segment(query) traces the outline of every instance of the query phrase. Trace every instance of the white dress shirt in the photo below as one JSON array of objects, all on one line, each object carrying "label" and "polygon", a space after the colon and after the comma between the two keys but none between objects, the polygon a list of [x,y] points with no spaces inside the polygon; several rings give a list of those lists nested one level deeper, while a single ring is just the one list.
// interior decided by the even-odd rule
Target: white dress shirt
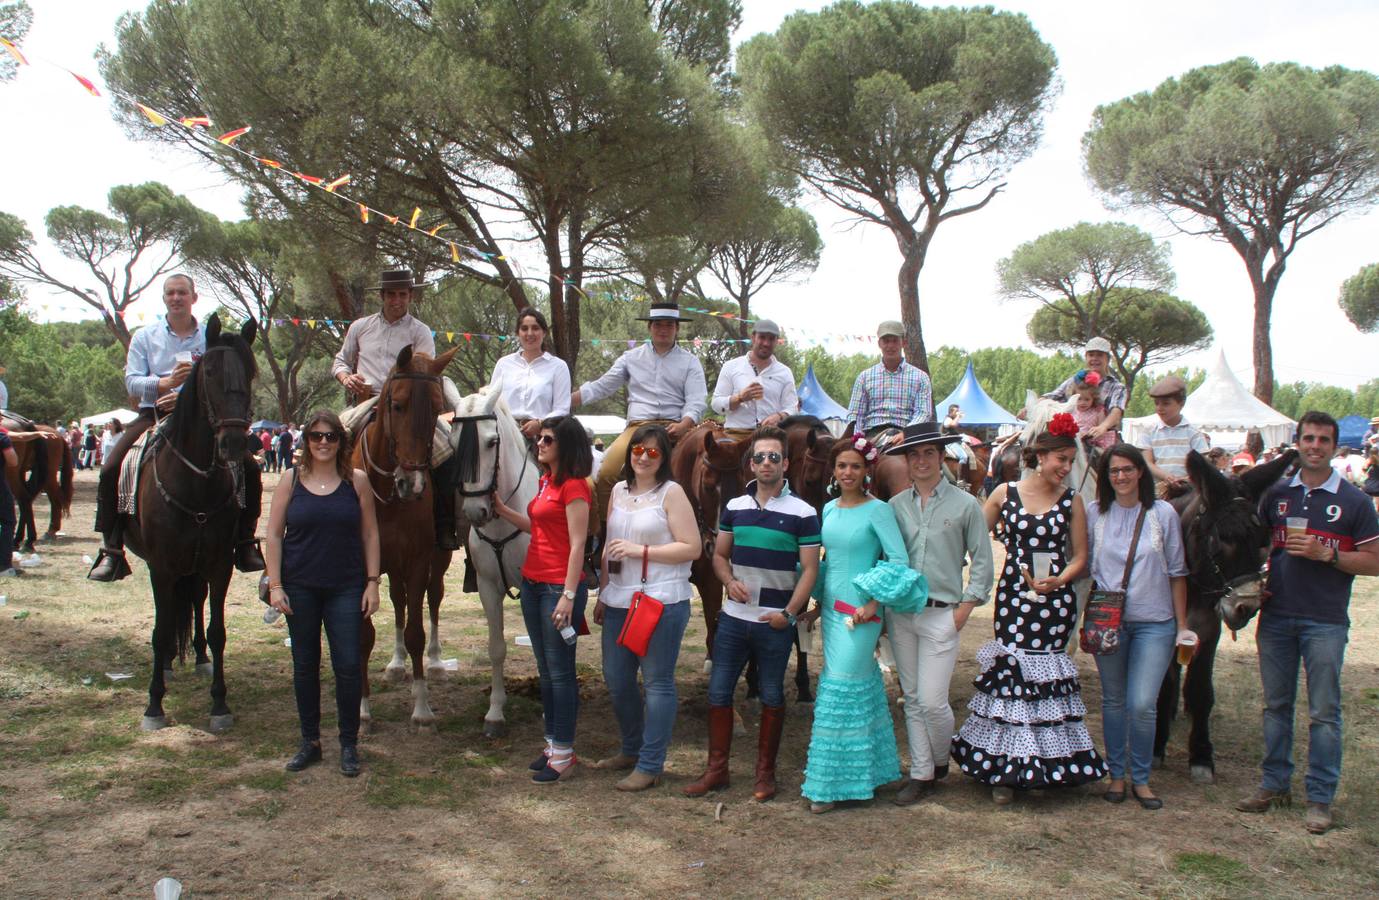
[{"label": "white dress shirt", "polygon": [[[794,377],[790,369],[772,356],[765,368],[757,372],[752,354],[729,360],[720,371],[713,394],[711,405],[713,410],[725,416],[725,428],[748,429],[754,428],[771,415],[782,413],[788,416],[799,412],[799,403]],[[731,408],[731,397],[740,393],[752,384],[760,382],[764,392],[760,399],[741,402],[735,410]]]},{"label": "white dress shirt", "polygon": [[408,314],[389,324],[380,312],[354,321],[350,326],[340,350],[336,355],[332,367],[332,376],[338,378],[341,373],[361,375],[375,394],[380,390],[403,348],[411,344],[414,352],[435,356],[434,339],[430,328]]},{"label": "white dress shirt", "polygon": [[158,380],[171,374],[176,365],[176,354],[186,352],[196,358],[203,354],[206,348],[204,327],[199,321],[190,336],[182,337],[173,332],[164,320],[142,328],[135,332],[128,347],[125,374],[125,385],[129,396],[138,398],[140,408],[153,408],[158,398]]},{"label": "white dress shirt", "polygon": [[501,392],[510,411],[517,420],[532,419],[543,420],[550,417],[568,415],[570,411],[571,377],[567,363],[547,351],[530,363],[519,351],[500,358],[495,365],[490,383],[501,382]]},{"label": "white dress shirt", "polygon": [[595,380],[584,383],[580,389],[582,403],[592,403],[611,395],[625,385],[628,398],[627,417],[629,421],[657,419],[676,420],[688,417],[697,422],[702,418],[707,394],[706,380],[702,366],[696,357],[677,345],[664,354],[658,353],[649,341],[622,354],[604,375]]}]

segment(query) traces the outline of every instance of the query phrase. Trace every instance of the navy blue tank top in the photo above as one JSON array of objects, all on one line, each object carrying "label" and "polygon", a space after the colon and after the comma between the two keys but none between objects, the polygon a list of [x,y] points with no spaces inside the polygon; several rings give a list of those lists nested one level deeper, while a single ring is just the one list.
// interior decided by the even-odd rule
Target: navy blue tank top
[{"label": "navy blue tank top", "polygon": [[288,511],[283,543],[282,578],[285,584],[296,583],[322,588],[346,588],[358,585],[361,591],[366,576],[361,531],[361,513],[358,496],[350,480],[343,480],[331,494],[323,496],[313,494],[298,480],[294,486]]}]

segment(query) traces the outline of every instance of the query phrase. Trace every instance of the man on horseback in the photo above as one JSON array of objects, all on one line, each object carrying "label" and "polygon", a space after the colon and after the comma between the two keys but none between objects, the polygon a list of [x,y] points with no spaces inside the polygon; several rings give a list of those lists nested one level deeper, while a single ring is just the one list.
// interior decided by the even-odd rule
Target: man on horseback
[{"label": "man on horseback", "polygon": [[[350,325],[341,348],[334,358],[331,373],[344,388],[353,407],[342,415],[345,424],[356,436],[371,417],[375,399],[402,350],[410,345],[414,353],[436,356],[433,334],[430,328],[410,314],[410,307],[428,282],[414,280],[411,269],[401,268],[384,271],[377,286],[382,302],[380,312],[355,320]],[[460,546],[455,509],[455,462],[448,458],[431,469],[434,488],[437,544],[444,550],[457,550]],[[451,411],[460,396],[449,380],[445,379],[446,405]],[[448,443],[449,431],[438,422],[437,429],[442,445]]]},{"label": "man on horseback", "polygon": [[753,325],[749,353],[726,362],[720,371],[712,397],[711,409],[725,416],[725,432],[735,439],[747,438],[759,426],[777,426],[785,418],[800,411],[793,372],[773,355],[780,336],[780,328],[773,320],[760,319]]},{"label": "man on horseback", "polygon": [[904,361],[904,330],[901,321],[888,320],[881,323],[876,332],[882,361],[858,374],[853,387],[848,410],[855,430],[875,439],[883,432],[893,430],[897,432],[908,424],[934,419],[931,382],[928,373]]},{"label": "man on horseback", "polygon": [[686,319],[675,302],[654,302],[647,316],[638,319],[648,322],[650,341],[623,353],[605,373],[595,380],[586,382],[571,394],[572,408],[603,399],[625,386],[627,390],[627,426],[608,448],[594,481],[595,506],[590,522],[601,522],[612,487],[627,458],[627,447],[633,432],[642,425],[653,423],[666,427],[672,441],[677,441],[697,424],[704,412],[707,389],[703,368],[698,358],[676,344],[680,322]]},{"label": "man on horseback", "polygon": [[[1098,373],[1101,401],[1107,413],[1103,421],[1087,430],[1085,438],[1094,441],[1106,433],[1116,431],[1123,417],[1126,403],[1126,388],[1108,369],[1111,347],[1109,341],[1101,337],[1094,337],[1085,345],[1084,352],[1087,371]],[[1077,373],[1069,377],[1051,392],[1041,395],[1041,399],[1048,399],[1063,403],[1068,401],[1076,390]]]},{"label": "man on horseback", "polygon": [[[206,351],[205,329],[191,313],[198,296],[191,276],[175,273],[164,281],[163,298],[167,312],[164,321],[139,329],[132,337],[127,354],[125,385],[130,396],[139,399],[139,418],[128,424],[100,470],[97,500],[96,530],[105,538],[87,579],[108,583],[124,578],[131,573],[124,551],[124,521],[119,512],[118,490],[122,463],[130,448],[157,420],[158,414],[173,410],[178,392],[192,371],[193,362]],[[245,572],[262,571],[265,565],[254,536],[260,511],[261,471],[251,455],[247,454],[244,463],[245,505],[241,512],[234,551],[236,567]]]}]

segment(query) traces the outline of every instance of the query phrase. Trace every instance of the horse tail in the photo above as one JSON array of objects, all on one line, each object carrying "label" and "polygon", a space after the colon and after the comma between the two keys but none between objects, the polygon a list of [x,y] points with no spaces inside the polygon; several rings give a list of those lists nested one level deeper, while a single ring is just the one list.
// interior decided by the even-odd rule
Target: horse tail
[{"label": "horse tail", "polygon": [[63,515],[71,516],[71,506],[74,498],[75,488],[72,454],[67,451],[66,443],[58,443],[61,448],[60,455],[61,460],[60,471],[61,504]]},{"label": "horse tail", "polygon": [[199,601],[192,587],[195,583],[195,578],[185,577],[177,580],[174,588],[175,624],[175,651],[178,662],[184,662],[191,646],[194,627],[194,611]]},{"label": "horse tail", "polygon": [[46,441],[41,439],[32,442],[32,457],[31,466],[24,484],[26,495],[25,500],[30,501],[39,496],[45,486],[48,475],[48,457]]}]

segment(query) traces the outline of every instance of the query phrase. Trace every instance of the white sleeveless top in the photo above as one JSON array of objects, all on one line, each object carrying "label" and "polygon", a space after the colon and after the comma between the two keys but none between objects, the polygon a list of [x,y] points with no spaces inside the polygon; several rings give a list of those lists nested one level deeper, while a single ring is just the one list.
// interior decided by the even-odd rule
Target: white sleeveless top
[{"label": "white sleeveless top", "polygon": [[[615,484],[611,495],[607,531],[607,540],[620,539],[643,545],[656,546],[674,542],[663,503],[670,480],[647,493],[634,496],[629,494],[626,482],[620,480]],[[651,560],[649,564],[645,592],[666,605],[688,601],[691,594],[689,579],[691,563],[667,564]],[[620,573],[608,575],[608,584],[600,594],[600,599],[606,607],[629,609],[634,592],[641,590],[641,559],[639,555],[623,559]]]}]

